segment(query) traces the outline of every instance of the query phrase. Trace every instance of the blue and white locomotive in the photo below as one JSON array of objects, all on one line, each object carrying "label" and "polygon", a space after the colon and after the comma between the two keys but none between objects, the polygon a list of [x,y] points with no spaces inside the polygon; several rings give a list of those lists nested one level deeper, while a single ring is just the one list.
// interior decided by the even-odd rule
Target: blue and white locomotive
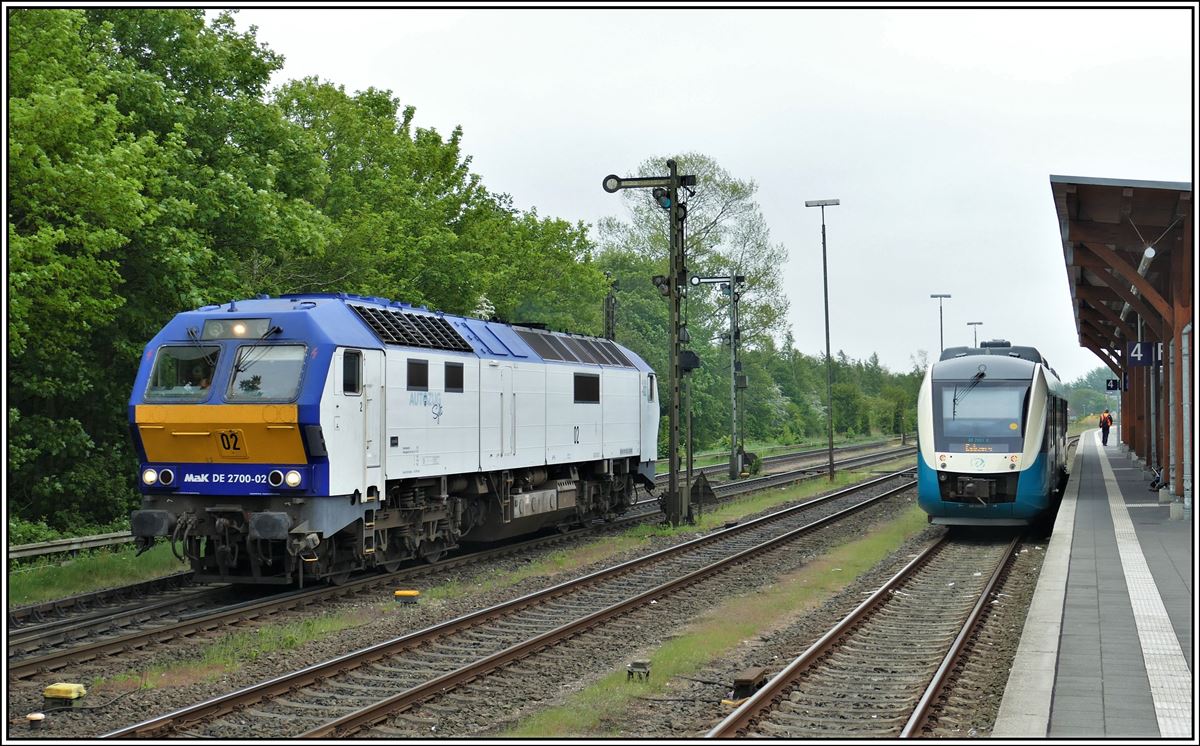
[{"label": "blue and white locomotive", "polygon": [[411,557],[433,561],[462,541],[491,541],[622,513],[635,501],[635,483],[653,487],[659,415],[655,374],[638,355],[612,341],[442,314],[379,298],[341,295],[266,296],[177,314],[146,346],[129,404],[132,435],[141,460],[142,508],[131,514],[132,531],[143,548],[166,536],[200,579],[254,583],[339,582],[356,570],[371,567],[392,570]]},{"label": "blue and white locomotive", "polygon": [[1033,522],[1053,506],[1067,479],[1066,400],[1059,378],[1040,353],[1033,347],[1015,347],[1004,340],[983,343],[980,348],[947,348],[927,372],[918,395],[918,501],[932,523],[954,525],[1025,525]]}]

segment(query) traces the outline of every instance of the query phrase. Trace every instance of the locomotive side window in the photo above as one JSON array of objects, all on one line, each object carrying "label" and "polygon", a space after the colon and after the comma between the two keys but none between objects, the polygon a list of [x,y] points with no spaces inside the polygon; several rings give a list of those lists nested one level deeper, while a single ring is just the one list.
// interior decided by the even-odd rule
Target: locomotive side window
[{"label": "locomotive side window", "polygon": [[184,346],[163,346],[158,351],[145,396],[147,401],[196,402],[208,399],[209,389],[220,351],[218,346]]},{"label": "locomotive side window", "polygon": [[428,391],[428,361],[422,360],[409,359],[407,362],[407,390],[412,391]]},{"label": "locomotive side window", "polygon": [[361,373],[362,367],[362,354],[358,351],[346,350],[343,357],[343,395],[361,395],[362,377]]},{"label": "locomotive side window", "polygon": [[228,401],[293,401],[297,395],[305,360],[305,345],[250,345],[239,347],[235,361],[233,375],[226,397]]},{"label": "locomotive side window", "polygon": [[648,402],[655,402],[655,378],[652,374],[648,376]]},{"label": "locomotive side window", "polygon": [[575,403],[599,403],[600,399],[600,375],[590,374],[574,373],[574,399]]},{"label": "locomotive side window", "polygon": [[445,391],[448,393],[462,393],[464,390],[464,366],[460,363],[448,363],[445,364]]}]

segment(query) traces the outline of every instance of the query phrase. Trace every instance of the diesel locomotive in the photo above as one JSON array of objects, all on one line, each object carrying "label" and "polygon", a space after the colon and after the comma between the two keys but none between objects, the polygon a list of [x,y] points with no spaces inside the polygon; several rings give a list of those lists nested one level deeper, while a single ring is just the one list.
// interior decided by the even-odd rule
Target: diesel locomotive
[{"label": "diesel locomotive", "polygon": [[146,346],[129,403],[130,428],[140,460],[142,507],[131,514],[131,529],[142,550],[164,537],[200,580],[251,583],[343,582],[355,570],[377,568],[390,572],[411,558],[434,561],[464,541],[488,542],[618,515],[634,503],[636,485],[653,488],[659,416],[656,374],[638,355],[610,340],[444,314],[386,299],[345,294],[303,294],[242,300],[177,314]]},{"label": "diesel locomotive", "polygon": [[952,525],[1028,525],[1051,510],[1067,481],[1067,400],[1058,376],[1038,350],[995,339],[976,348],[947,347],[927,372],[918,395],[918,501],[932,523]]}]

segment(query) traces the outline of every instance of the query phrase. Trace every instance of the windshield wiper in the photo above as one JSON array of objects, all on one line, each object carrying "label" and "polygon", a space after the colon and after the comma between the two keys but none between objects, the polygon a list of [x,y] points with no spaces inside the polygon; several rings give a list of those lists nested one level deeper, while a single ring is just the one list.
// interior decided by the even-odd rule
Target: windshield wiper
[{"label": "windshield wiper", "polygon": [[249,360],[250,355],[271,335],[283,331],[279,326],[272,326],[248,348],[240,348],[235,360],[234,371],[234,375],[247,371],[250,367],[264,357],[270,348],[263,348],[262,352],[254,360]]},{"label": "windshield wiper", "polygon": [[215,364],[215,359],[211,353],[206,353],[204,348],[197,334],[195,327],[188,327],[187,332],[189,337],[192,341],[194,346],[201,351],[204,360],[211,369]]},{"label": "windshield wiper", "polygon": [[973,376],[971,381],[962,392],[960,396],[957,384],[955,387],[955,393],[952,402],[952,419],[956,419],[957,406],[970,392],[975,387],[986,377],[985,371],[981,369]]}]

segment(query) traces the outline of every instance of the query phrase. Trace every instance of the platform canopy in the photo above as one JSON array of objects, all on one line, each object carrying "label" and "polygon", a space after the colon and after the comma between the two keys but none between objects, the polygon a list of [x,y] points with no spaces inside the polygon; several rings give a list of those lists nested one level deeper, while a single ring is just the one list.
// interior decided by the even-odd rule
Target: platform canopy
[{"label": "platform canopy", "polygon": [[[1192,183],[1164,182],[1050,175],[1050,181],[1061,233],[1067,274],[1080,344],[1096,353],[1117,374],[1125,367],[1122,358],[1128,342],[1140,340],[1161,341],[1171,338],[1177,310],[1191,305]],[[1138,317],[1143,321],[1142,336],[1138,335]]]}]

